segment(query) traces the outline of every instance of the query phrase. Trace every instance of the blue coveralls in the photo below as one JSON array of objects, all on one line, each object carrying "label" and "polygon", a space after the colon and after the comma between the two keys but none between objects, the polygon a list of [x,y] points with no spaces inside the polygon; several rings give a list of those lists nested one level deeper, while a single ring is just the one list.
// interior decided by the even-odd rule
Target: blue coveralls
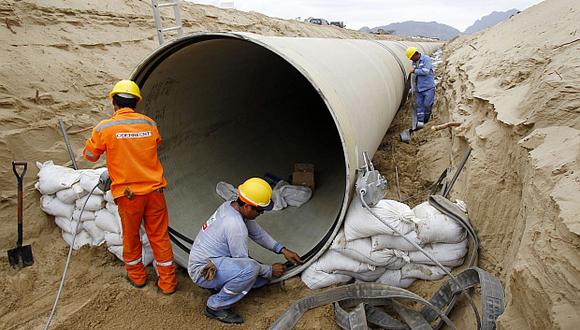
[{"label": "blue coveralls", "polygon": [[412,64],[415,69],[414,73],[416,77],[415,91],[416,101],[415,112],[416,110],[417,121],[424,124],[428,122],[430,118],[432,106],[435,100],[435,86],[434,75],[432,65],[432,60],[428,55],[421,54],[420,59]]},{"label": "blue coveralls", "polygon": [[[253,288],[264,286],[272,276],[272,266],[264,265],[248,257],[248,237],[263,247],[279,254],[284,246],[277,242],[263,229],[259,226],[255,220],[244,220],[240,213],[231,206],[231,200],[222,204],[201,228],[190,251],[188,266],[188,272],[193,281],[200,287],[219,290],[216,294],[210,296],[206,305],[213,310],[219,310],[228,308],[233,304],[240,300]],[[200,273],[210,259],[217,269],[216,277],[209,282]]]}]

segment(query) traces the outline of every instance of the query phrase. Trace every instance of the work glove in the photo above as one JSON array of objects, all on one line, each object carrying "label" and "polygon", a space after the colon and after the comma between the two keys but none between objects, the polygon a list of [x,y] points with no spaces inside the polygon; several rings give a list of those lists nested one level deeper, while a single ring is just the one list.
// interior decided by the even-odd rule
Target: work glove
[{"label": "work glove", "polygon": [[211,260],[209,260],[205,267],[202,269],[201,274],[204,279],[208,281],[212,281],[214,279],[217,272],[217,269]]},{"label": "work glove", "polygon": [[106,171],[102,172],[99,178],[98,186],[97,187],[104,193],[106,193],[109,189],[110,191],[111,181],[111,180],[108,173],[108,170],[104,170]]},{"label": "work glove", "polygon": [[415,69],[413,66],[410,70],[410,73],[414,73]]}]

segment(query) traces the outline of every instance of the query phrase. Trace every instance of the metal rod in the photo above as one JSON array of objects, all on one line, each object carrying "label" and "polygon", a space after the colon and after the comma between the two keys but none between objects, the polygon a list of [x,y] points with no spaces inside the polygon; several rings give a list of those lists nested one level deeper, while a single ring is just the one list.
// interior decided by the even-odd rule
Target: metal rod
[{"label": "metal rod", "polygon": [[458,167],[458,168],[453,177],[451,181],[447,187],[443,195],[443,197],[447,197],[449,194],[454,184],[462,170],[471,153],[472,149],[471,147],[468,147],[467,151],[466,151],[462,160]]},{"label": "metal rod", "polygon": [[398,171],[398,167],[396,163],[394,154],[395,152],[395,148],[393,144],[392,147],[392,151],[391,152],[393,164],[395,168],[396,184],[397,191],[398,197],[398,201],[400,201],[401,203],[402,198],[400,188],[399,176]]},{"label": "metal rod", "polygon": [[70,144],[64,123],[60,118],[59,120],[59,125],[64,138],[65,143],[69,154],[69,156],[72,162],[73,168],[77,171],[78,167],[72,148]]}]

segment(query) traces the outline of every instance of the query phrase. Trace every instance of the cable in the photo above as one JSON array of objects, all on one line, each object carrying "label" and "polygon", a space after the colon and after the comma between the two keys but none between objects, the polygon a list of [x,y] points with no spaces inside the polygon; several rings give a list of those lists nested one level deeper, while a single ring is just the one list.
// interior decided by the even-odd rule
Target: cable
[{"label": "cable", "polygon": [[[380,221],[393,231],[400,236],[417,249],[421,252],[429,259],[433,262],[447,274],[451,280],[457,287],[459,289],[463,287],[458,281],[454,275],[450,272],[430,254],[417,244],[400,232],[399,230],[392,226],[386,221],[385,221],[373,212],[371,208],[368,206],[363,197],[365,193],[362,190],[360,193],[360,197],[362,204],[376,219]],[[477,325],[477,329],[481,329],[481,321],[479,313],[475,304],[469,295],[463,289],[461,292],[467,299],[473,309],[476,316]]]},{"label": "cable", "polygon": [[81,221],[83,212],[84,212],[87,203],[89,199],[99,184],[94,186],[94,187],[87,196],[80,213],[79,218],[75,227],[71,244],[70,245],[68,254],[63,273],[58,291],[50,314],[48,320],[43,329],[43,330],[47,330],[49,327],[55,314],[56,310],[59,300],[61,294],[64,286],[64,283],[68,268],[70,262],[75,241],[79,225]]}]

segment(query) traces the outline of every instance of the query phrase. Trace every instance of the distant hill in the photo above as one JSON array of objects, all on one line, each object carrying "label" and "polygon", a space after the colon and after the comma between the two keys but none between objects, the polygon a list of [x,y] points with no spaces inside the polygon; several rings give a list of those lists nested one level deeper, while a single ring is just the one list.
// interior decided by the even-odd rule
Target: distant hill
[{"label": "distant hill", "polygon": [[407,22],[394,23],[387,25],[373,28],[363,27],[358,31],[365,32],[376,32],[380,29],[384,30],[386,33],[390,34],[408,36],[414,36],[433,37],[445,40],[450,39],[461,34],[460,31],[448,25],[435,22],[428,22],[406,21]]},{"label": "distant hill", "polygon": [[516,9],[512,9],[504,12],[499,12],[495,11],[488,15],[483,17],[475,22],[474,24],[466,29],[464,33],[469,34],[475,33],[486,28],[493,26],[509,18],[513,15],[518,14],[520,11]]}]

